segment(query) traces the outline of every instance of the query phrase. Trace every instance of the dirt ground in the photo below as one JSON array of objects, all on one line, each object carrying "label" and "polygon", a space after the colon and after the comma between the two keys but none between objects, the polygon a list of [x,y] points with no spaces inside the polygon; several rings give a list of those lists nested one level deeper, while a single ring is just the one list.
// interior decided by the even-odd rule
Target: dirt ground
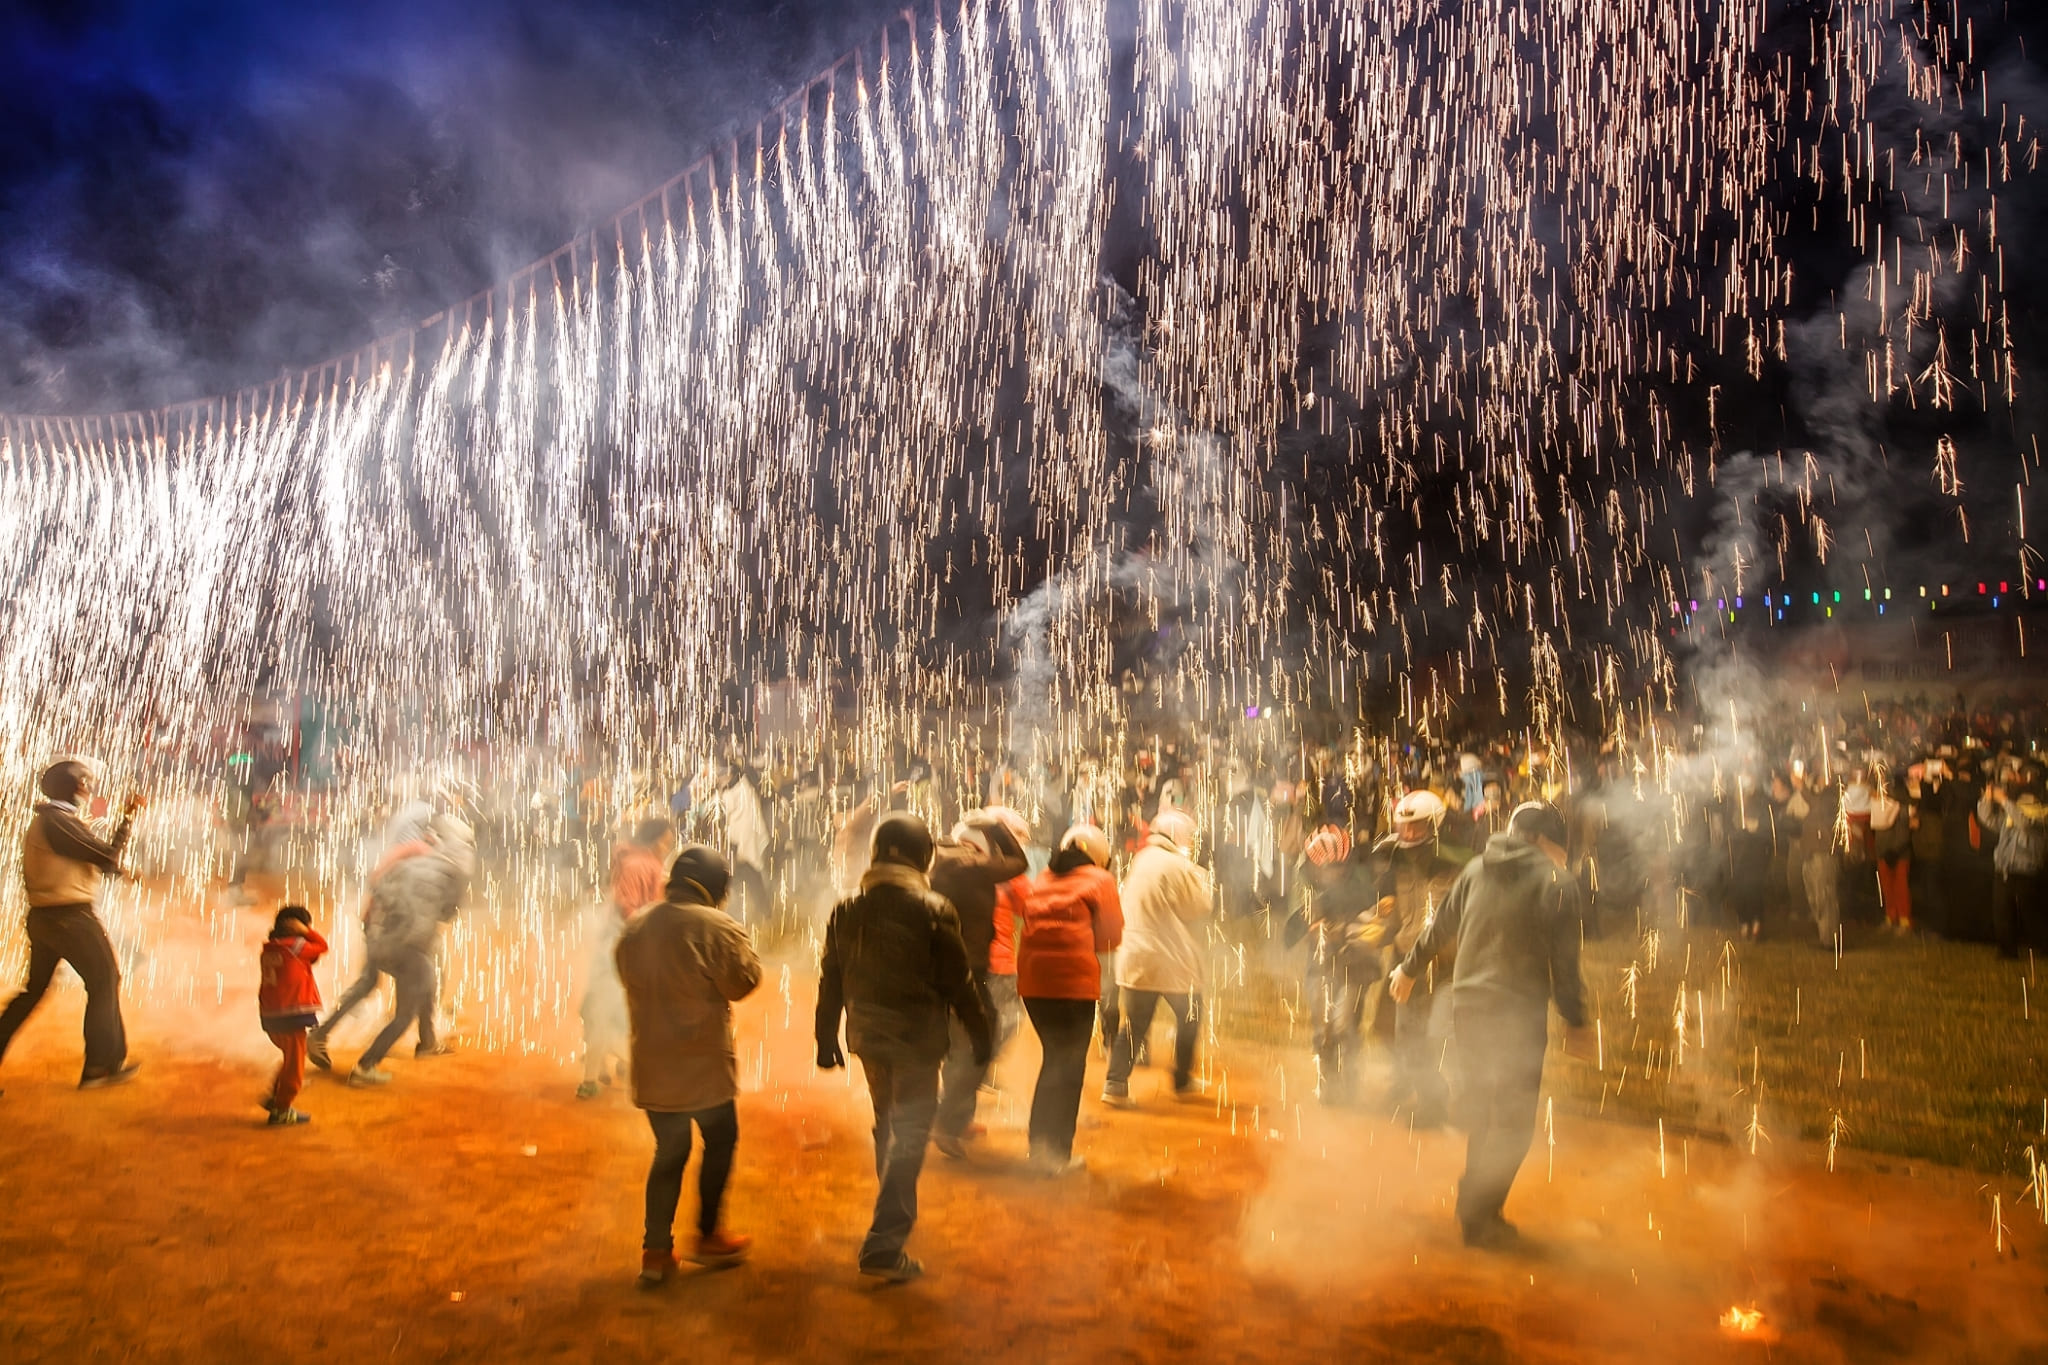
[{"label": "dirt ground", "polygon": [[[318,1078],[300,1103],[317,1121],[303,1130],[266,1130],[256,1104],[275,1055],[256,1029],[248,978],[264,920],[248,913],[244,944],[226,943],[217,987],[162,1001],[140,989],[128,1013],[141,1079],[115,1091],[77,1093],[79,991],[54,992],[0,1072],[0,1361],[1002,1360],[1711,1361],[2048,1360],[2048,1230],[2030,1199],[1960,1172],[1844,1153],[1831,1174],[1822,1149],[1764,1136],[1755,1154],[1648,1130],[1561,1115],[1537,1140],[1508,1209],[1533,1244],[1512,1258],[1463,1249],[1447,1209],[1463,1138],[1313,1104],[1305,1057],[1239,1045],[1211,1059],[1212,1101],[1174,1106],[1157,1071],[1139,1073],[1135,1112],[1082,1105],[1084,1175],[1048,1183],[1023,1174],[1023,1104],[1037,1059],[1028,1027],[998,1067],[1003,1093],[983,1096],[991,1133],[966,1163],[930,1156],[912,1251],[927,1263],[925,1281],[891,1289],[858,1279],[853,1261],[873,1193],[867,1104],[858,1082],[810,1067],[808,970],[793,963],[786,996],[777,970],[742,1010],[742,1139],[728,1223],[758,1239],[750,1264],[644,1292],[634,1286],[648,1129],[621,1092],[578,1103],[574,1068],[549,1056],[477,1052],[417,1063],[402,1045],[385,1091],[358,1091]],[[1766,1314],[1759,1331],[1740,1337],[1718,1322],[1735,1305]],[[336,1045],[345,1064],[374,1020]]]}]

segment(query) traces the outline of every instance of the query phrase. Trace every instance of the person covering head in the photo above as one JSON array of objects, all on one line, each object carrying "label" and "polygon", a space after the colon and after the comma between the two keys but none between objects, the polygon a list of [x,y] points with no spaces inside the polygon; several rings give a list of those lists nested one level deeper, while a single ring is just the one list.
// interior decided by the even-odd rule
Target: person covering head
[{"label": "person covering head", "polygon": [[1398,844],[1405,848],[1419,847],[1434,837],[1445,815],[1446,808],[1442,798],[1427,789],[1418,789],[1404,794],[1397,803],[1393,815],[1394,831]]},{"label": "person covering head", "polygon": [[1031,829],[1029,821],[1018,811],[1008,806],[991,806],[968,818],[970,822],[979,821],[990,821],[1002,825],[1021,848],[1031,842]]},{"label": "person covering head", "polygon": [[731,868],[724,855],[710,846],[692,843],[680,849],[669,869],[666,893],[671,900],[692,902],[715,906],[725,902],[732,878]]},{"label": "person covering head", "polygon": [[91,779],[91,769],[84,763],[75,759],[64,759],[53,764],[42,773],[39,783],[40,792],[51,800],[69,803],[74,802]]},{"label": "person covering head", "polygon": [[1546,841],[1561,848],[1567,844],[1569,836],[1564,816],[1550,803],[1531,801],[1518,806],[1512,814],[1509,823],[1509,830],[1527,842],[1534,844]]},{"label": "person covering head", "polygon": [[1083,854],[1098,868],[1107,868],[1111,855],[1110,843],[1105,832],[1093,824],[1083,823],[1071,827],[1062,838],[1060,846],[1061,850],[1076,850]]},{"label": "person covering head", "polygon": [[872,847],[873,862],[898,864],[922,873],[930,869],[935,850],[935,842],[925,821],[916,815],[904,812],[891,812],[876,824]]},{"label": "person covering head", "polygon": [[1151,824],[1151,833],[1168,841],[1179,851],[1185,854],[1193,851],[1198,835],[1197,826],[1192,817],[1180,810],[1168,810],[1160,813]]}]

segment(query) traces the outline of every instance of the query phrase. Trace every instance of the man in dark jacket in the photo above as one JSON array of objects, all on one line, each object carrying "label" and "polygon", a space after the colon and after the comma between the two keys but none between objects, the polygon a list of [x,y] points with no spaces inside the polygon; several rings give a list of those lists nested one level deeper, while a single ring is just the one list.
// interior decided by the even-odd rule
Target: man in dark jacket
[{"label": "man in dark jacket", "polygon": [[873,1103],[875,1156],[880,1188],[870,1229],[860,1252],[860,1272],[897,1282],[917,1278],[923,1268],[902,1250],[916,1218],[916,1187],[937,1106],[939,1067],[949,1048],[948,1012],[957,1017],[971,1039],[973,1064],[986,1067],[992,1055],[991,1027],[972,974],[954,906],[931,891],[927,875],[935,843],[921,818],[894,812],[876,824],[871,863],[858,893],[834,906],[826,929],[816,1021],[819,1068],[841,1068],[840,1025],[845,1016],[847,1045],[861,1060]]},{"label": "man in dark jacket", "polygon": [[[999,1016],[989,988],[990,952],[995,933],[994,910],[999,887],[1027,871],[1027,859],[1018,841],[1002,822],[977,813],[969,816],[952,838],[938,844],[929,876],[931,890],[947,899],[956,912],[975,987],[991,1029],[991,1057],[1005,1039],[996,1036]],[[978,1091],[990,1067],[974,1060],[974,1041],[962,1024],[952,1021],[950,1048],[945,1058],[934,1142],[946,1155],[957,1158],[965,1155],[964,1143],[974,1120]]]},{"label": "man in dark jacket", "polygon": [[1506,832],[1492,837],[1481,857],[1468,864],[1389,984],[1396,1001],[1406,1001],[1432,960],[1453,947],[1457,957],[1451,983],[1453,1028],[1460,1068],[1468,1145],[1466,1168],[1458,1189],[1457,1212],[1467,1244],[1496,1249],[1514,1245],[1517,1231],[1501,1216],[1504,1202],[1530,1145],[1547,1041],[1547,1007],[1553,1000],[1567,1028],[1567,1048],[1576,1051],[1583,1042],[1587,1011],[1578,952],[1579,888],[1566,869],[1567,828],[1561,814],[1549,804],[1530,802],[1515,810]]},{"label": "man in dark jacket", "polygon": [[59,962],[69,962],[88,990],[84,1024],[85,1060],[79,1088],[86,1089],[122,1083],[132,1077],[138,1066],[126,1060],[126,1039],[119,998],[121,975],[114,950],[93,904],[104,877],[121,873],[120,858],[130,835],[133,817],[145,803],[138,794],[127,797],[122,819],[110,840],[100,840],[81,816],[92,795],[93,774],[85,764],[67,759],[52,766],[41,775],[40,788],[47,801],[38,805],[24,837],[22,868],[28,910],[26,924],[30,953],[26,984],[0,1015],[0,1056],[49,988]]}]

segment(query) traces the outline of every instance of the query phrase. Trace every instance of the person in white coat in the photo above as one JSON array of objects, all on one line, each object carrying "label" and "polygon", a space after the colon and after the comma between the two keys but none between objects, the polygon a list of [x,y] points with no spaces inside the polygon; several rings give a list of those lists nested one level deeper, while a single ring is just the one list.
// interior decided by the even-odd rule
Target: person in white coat
[{"label": "person in white coat", "polygon": [[1173,1012],[1176,1028],[1173,1081],[1175,1097],[1187,1100],[1201,1097],[1193,1072],[1201,1023],[1202,925],[1213,913],[1215,891],[1212,879],[1190,856],[1197,835],[1194,819],[1180,810],[1162,810],[1153,822],[1145,845],[1134,858],[1121,889],[1126,928],[1116,962],[1116,982],[1121,1003],[1121,1025],[1113,1041],[1103,1100],[1114,1107],[1129,1107],[1129,1077],[1161,1001]]},{"label": "person in white coat", "polygon": [[743,924],[757,923],[767,916],[770,909],[770,890],[765,868],[770,831],[759,792],[744,768],[734,764],[728,771],[717,798],[723,815],[736,897],[729,913]]}]

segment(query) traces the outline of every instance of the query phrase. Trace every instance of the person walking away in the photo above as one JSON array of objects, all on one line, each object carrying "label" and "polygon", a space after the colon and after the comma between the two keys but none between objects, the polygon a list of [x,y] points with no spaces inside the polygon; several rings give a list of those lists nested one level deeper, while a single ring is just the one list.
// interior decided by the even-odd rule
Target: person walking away
[{"label": "person walking away", "polygon": [[1913,925],[1912,877],[1913,836],[1905,806],[1887,790],[1880,789],[1873,797],[1870,813],[1870,828],[1881,907],[1887,927],[1897,935],[1910,934]]},{"label": "person walking away", "polygon": [[296,1126],[311,1122],[311,1116],[296,1110],[293,1105],[303,1086],[308,1050],[308,1030],[316,1024],[321,1000],[312,968],[329,949],[325,939],[312,929],[309,913],[304,906],[288,905],[280,908],[260,956],[259,1014],[262,1027],[282,1056],[273,1085],[264,1102],[271,1126]]},{"label": "person walking away", "polygon": [[1798,853],[1805,899],[1822,947],[1833,948],[1840,929],[1841,832],[1837,825],[1842,816],[1839,795],[1833,787],[1824,783],[1808,791],[1802,778],[1795,772],[1795,799],[1787,808],[1802,820]]},{"label": "person walking away", "polygon": [[2043,804],[2038,772],[2020,771],[2009,774],[2003,782],[1988,783],[1977,805],[1977,821],[1987,835],[1996,837],[1994,852],[1993,922],[2000,958],[2017,958],[2022,944],[2033,947],[2041,929],[2038,918],[2044,863],[2048,863],[2048,805]]},{"label": "person walking away", "polygon": [[22,861],[29,956],[25,985],[0,1014],[0,1059],[21,1026],[45,996],[60,962],[70,964],[85,986],[88,995],[83,1025],[85,1057],[79,1087],[86,1090],[124,1083],[132,1078],[140,1065],[129,1061],[119,997],[121,975],[115,952],[94,907],[105,877],[122,873],[121,860],[136,817],[147,802],[133,792],[123,802],[121,820],[110,839],[102,841],[83,819],[95,789],[95,775],[85,763],[66,759],[46,768],[38,783],[45,801],[37,805],[24,836]]},{"label": "person walking away", "polygon": [[646,1184],[641,1283],[653,1287],[675,1274],[674,1223],[695,1127],[705,1147],[699,1170],[698,1230],[690,1261],[705,1266],[729,1266],[743,1260],[753,1239],[721,1228],[723,1199],[738,1141],[736,1052],[730,1007],[757,989],[763,970],[747,932],[724,911],[732,879],[725,857],[705,845],[686,846],[669,869],[664,897],[623,925],[614,959],[630,1019],[630,1071],[635,1104],[645,1112],[656,1143]]},{"label": "person walking away", "polygon": [[[388,870],[409,858],[429,853],[434,849],[432,826],[434,815],[432,806],[420,800],[403,806],[387,825],[379,858],[369,877],[370,893],[365,899],[362,915],[366,942],[374,935],[372,917],[376,903],[375,887]],[[323,1071],[332,1071],[332,1061],[328,1043],[333,1029],[374,993],[384,974],[367,955],[357,975],[343,991],[329,1014],[309,1030],[307,1040],[308,1061]]]},{"label": "person walking away", "polygon": [[935,843],[923,819],[901,812],[885,815],[875,825],[871,859],[858,893],[836,904],[827,922],[814,1030],[820,1070],[845,1066],[839,1031],[844,1018],[846,1046],[860,1059],[873,1105],[875,1157],[879,1186],[873,1217],[859,1254],[860,1273],[898,1283],[919,1277],[923,1267],[903,1250],[916,1221],[916,1188],[937,1106],[939,1067],[949,1048],[948,1013],[958,1018],[974,1045],[973,1063],[985,1067],[993,1053],[990,1023],[974,983],[955,908],[928,885]]},{"label": "person walking away", "polygon": [[433,821],[434,850],[393,864],[373,887],[370,908],[366,915],[368,966],[393,978],[396,992],[395,1013],[359,1060],[347,1079],[352,1086],[386,1085],[392,1077],[378,1065],[409,1028],[417,1026],[416,1059],[445,1055],[453,1049],[436,1037],[434,1017],[437,987],[436,953],[442,927],[454,919],[474,870],[474,845],[469,827],[456,816],[443,814]]},{"label": "person walking away", "polygon": [[1507,831],[1491,838],[1481,856],[1468,864],[1389,983],[1396,1001],[1406,1001],[1435,959],[1455,950],[1451,987],[1453,1023],[1468,1144],[1465,1170],[1458,1185],[1456,1209],[1466,1244],[1491,1249],[1512,1248],[1519,1234],[1503,1215],[1503,1206],[1532,1139],[1547,1041],[1547,1009],[1553,1002],[1566,1027],[1567,1051],[1579,1052],[1585,1045],[1588,1015],[1579,962],[1579,888],[1566,869],[1566,825],[1560,812],[1546,803],[1525,803],[1512,814]]},{"label": "person walking away", "polygon": [[[936,850],[929,878],[932,891],[946,898],[956,911],[974,982],[992,1029],[991,1061],[1009,1037],[990,988],[991,954],[996,935],[995,915],[997,898],[1004,885],[1025,873],[1028,864],[1022,847],[1029,830],[1018,813],[984,811],[971,813]],[[941,1092],[933,1142],[947,1157],[964,1158],[965,1144],[973,1130],[979,1088],[987,1076],[988,1066],[974,1063],[974,1042],[957,1019],[950,1024],[951,1043],[941,1075]]]},{"label": "person walking away", "polygon": [[577,1099],[592,1100],[612,1081],[613,1062],[627,1062],[629,1030],[625,999],[613,956],[625,925],[642,910],[662,899],[669,862],[677,845],[673,826],[666,818],[650,817],[639,822],[630,840],[613,847],[609,898],[592,916],[585,991],[578,1009],[584,1040],[583,1076],[576,1092]]},{"label": "person walking away", "polygon": [[1071,1153],[1090,1042],[1101,989],[1101,955],[1116,950],[1122,940],[1123,920],[1116,880],[1106,868],[1112,853],[1106,832],[1083,823],[1068,830],[1045,871],[1029,883],[1017,946],[1019,990],[1026,1012],[1040,1038],[1043,1055],[1028,1122],[1030,1163],[1040,1174],[1055,1175],[1082,1168]]},{"label": "person walking away", "polygon": [[1318,1071],[1317,1096],[1324,1105],[1345,1106],[1353,1100],[1353,1073],[1361,1040],[1367,991],[1380,977],[1379,951],[1388,930],[1377,914],[1378,896],[1374,877],[1362,861],[1353,858],[1349,836],[1340,826],[1326,825],[1308,837],[1290,899],[1293,906],[1283,934],[1284,945],[1291,949],[1307,935],[1311,945],[1304,990],[1312,1022],[1312,1043]]},{"label": "person walking away", "polygon": [[[1376,850],[1379,867],[1378,906],[1382,918],[1390,921],[1391,943],[1381,952],[1392,955],[1372,974],[1376,981],[1415,945],[1435,908],[1445,897],[1470,856],[1452,852],[1438,837],[1446,810],[1442,800],[1426,788],[1405,793],[1394,806],[1392,830]],[[1449,975],[1450,962],[1437,971],[1427,973],[1412,997],[1394,1004],[1391,1012],[1393,1077],[1386,1102],[1391,1109],[1412,1102],[1415,1127],[1439,1128],[1448,1118],[1448,1089],[1438,1065],[1449,1022],[1435,983],[1440,975]]]},{"label": "person walking away", "polygon": [[1203,964],[1197,933],[1215,910],[1216,887],[1209,874],[1192,859],[1197,836],[1196,823],[1184,812],[1169,809],[1156,816],[1145,843],[1132,862],[1118,896],[1125,923],[1116,961],[1116,985],[1120,998],[1121,1027],[1114,1040],[1102,1099],[1113,1107],[1130,1107],[1129,1082],[1137,1055],[1149,1033],[1158,1006],[1164,1002],[1173,1016],[1176,1032],[1173,1069],[1174,1096],[1185,1101],[1201,1098],[1192,1070],[1201,1026]]}]

